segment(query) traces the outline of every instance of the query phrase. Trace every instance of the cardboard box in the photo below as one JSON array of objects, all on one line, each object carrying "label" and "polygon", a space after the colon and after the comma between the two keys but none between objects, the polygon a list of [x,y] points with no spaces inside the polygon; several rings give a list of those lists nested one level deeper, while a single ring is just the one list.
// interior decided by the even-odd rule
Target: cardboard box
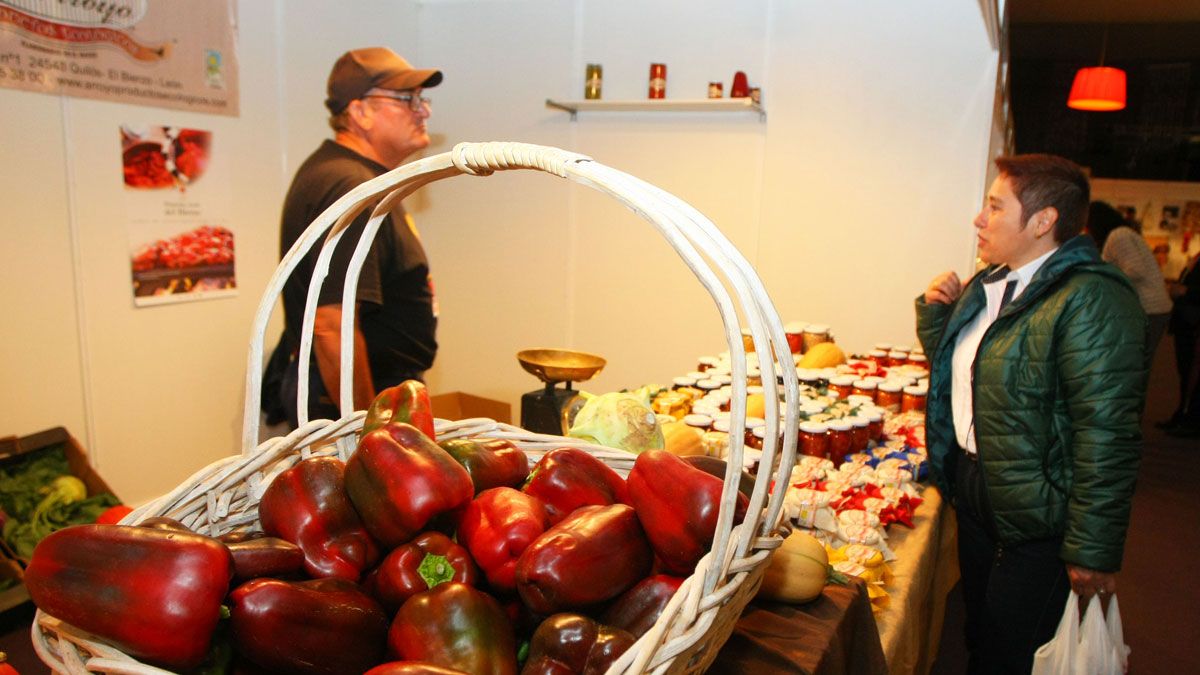
[{"label": "cardboard box", "polygon": [[[71,473],[82,481],[87,488],[88,496],[106,493],[114,494],[112,490],[89,463],[86,453],[77,440],[61,427],[57,427],[19,438],[13,436],[0,438],[0,466],[10,463],[23,455],[62,443]],[[0,550],[11,560],[19,561],[22,566],[27,562],[18,558],[0,538]],[[22,571],[19,565],[18,572]]]},{"label": "cardboard box", "polygon": [[482,417],[489,418],[502,423],[511,423],[511,405],[506,403],[462,392],[453,392],[431,396],[431,404],[435,417],[454,421],[471,418]]}]

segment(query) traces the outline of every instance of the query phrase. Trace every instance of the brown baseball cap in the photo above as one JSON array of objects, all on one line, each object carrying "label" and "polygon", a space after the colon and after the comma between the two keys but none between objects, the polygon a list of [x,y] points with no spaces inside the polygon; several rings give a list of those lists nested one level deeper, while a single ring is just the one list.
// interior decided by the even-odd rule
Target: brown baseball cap
[{"label": "brown baseball cap", "polygon": [[388,48],[382,47],[371,47],[346,52],[335,63],[328,79],[326,106],[332,114],[339,114],[354,100],[360,98],[370,89],[379,88],[399,90],[434,87],[443,80],[442,71],[434,69],[416,69],[403,58]]}]

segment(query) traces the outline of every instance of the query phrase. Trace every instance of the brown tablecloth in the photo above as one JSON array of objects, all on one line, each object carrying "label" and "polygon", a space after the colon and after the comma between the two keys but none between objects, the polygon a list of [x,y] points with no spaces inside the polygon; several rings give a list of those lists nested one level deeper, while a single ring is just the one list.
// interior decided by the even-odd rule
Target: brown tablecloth
[{"label": "brown tablecloth", "polygon": [[828,585],[818,600],[799,606],[757,600],[749,604],[708,672],[713,673],[771,672],[918,675],[927,674],[937,653],[946,595],[958,578],[953,511],[946,507],[936,488],[930,487],[923,492],[924,503],[915,511],[913,530],[900,525],[890,526],[888,543],[898,557],[891,565],[894,577],[889,590],[890,606],[874,615],[863,582],[856,579],[851,586]]}]

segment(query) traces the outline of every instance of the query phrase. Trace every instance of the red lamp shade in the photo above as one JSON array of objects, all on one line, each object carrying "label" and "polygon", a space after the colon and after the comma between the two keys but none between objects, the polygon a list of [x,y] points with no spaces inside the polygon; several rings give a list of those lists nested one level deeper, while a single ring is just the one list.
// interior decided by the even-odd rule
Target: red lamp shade
[{"label": "red lamp shade", "polygon": [[1124,109],[1126,105],[1126,72],[1120,69],[1109,67],[1088,67],[1081,69],[1076,73],[1067,104],[1070,108],[1089,111],[1114,111]]}]

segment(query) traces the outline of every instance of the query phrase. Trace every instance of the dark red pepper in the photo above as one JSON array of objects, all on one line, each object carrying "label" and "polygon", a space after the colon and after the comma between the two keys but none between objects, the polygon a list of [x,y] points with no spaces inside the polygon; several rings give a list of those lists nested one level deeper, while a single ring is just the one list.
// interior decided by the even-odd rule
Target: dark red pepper
[{"label": "dark red pepper", "polygon": [[430,439],[435,439],[434,418],[429,396],[424,384],[417,380],[406,380],[398,385],[385,389],[378,394],[368,409],[362,432],[364,436],[373,431],[393,423],[407,423],[417,428]]},{"label": "dark red pepper", "polygon": [[257,579],[239,586],[229,595],[231,628],[235,647],[243,656],[261,667],[280,672],[320,675],[341,675],[362,672],[384,661],[388,621],[383,609],[356,584],[343,579],[330,578],[298,582],[269,579]]},{"label": "dark red pepper", "polygon": [[388,646],[391,654],[401,660],[418,661],[460,670],[477,675],[514,675],[517,671],[516,643],[511,624],[497,601],[489,595],[465,584],[450,581],[418,594],[409,599],[396,614],[388,634]]},{"label": "dark red pepper", "polygon": [[460,520],[457,535],[460,541],[466,546],[494,589],[499,591],[510,592],[516,589],[515,572],[517,561],[523,553],[549,526],[544,506],[537,498],[509,487],[499,487],[487,490],[476,497],[466,508]]},{"label": "dark red pepper", "polygon": [[658,574],[645,578],[620,596],[604,611],[600,618],[602,623],[628,631],[636,637],[640,637],[652,627],[684,580],[684,578],[670,575]]},{"label": "dark red pepper", "polygon": [[471,479],[465,468],[417,428],[403,422],[393,422],[362,437],[355,452],[346,463],[345,476],[346,491],[369,532],[384,546],[393,548],[407,542],[421,531],[434,528],[434,518],[454,514],[468,503],[474,495]]},{"label": "dark red pepper", "polygon": [[579,508],[536,540],[519,559],[516,569],[517,589],[524,603],[535,613],[546,615],[595,605],[618,596],[648,574],[653,562],[653,552],[632,508],[621,503],[607,506],[587,506]]},{"label": "dark red pepper", "polygon": [[545,455],[535,464],[522,490],[540,499],[545,505],[551,524],[558,523],[577,508],[590,505],[630,504],[625,480],[601,460],[581,449],[567,447],[553,450]]},{"label": "dark red pepper", "polygon": [[261,577],[284,577],[297,575],[304,569],[305,557],[304,552],[296,545],[279,538],[264,535],[231,542],[224,542],[233,557],[235,581],[244,581]]},{"label": "dark red pepper", "polygon": [[470,675],[463,671],[456,669],[439,666],[423,662],[407,661],[394,661],[377,666],[368,671],[363,675]]},{"label": "dark red pepper", "polygon": [[637,639],[627,631],[598,623],[592,619],[582,615],[569,613],[561,613],[549,617],[539,625],[531,640],[529,657],[520,675],[561,675],[567,673],[574,673],[582,675],[602,675]]},{"label": "dark red pepper", "polygon": [[505,487],[520,488],[529,474],[528,456],[508,440],[498,439],[477,440],[473,439],[453,439],[438,443],[445,450],[469,472],[477,494],[494,487]]},{"label": "dark red pepper", "polygon": [[89,524],[64,528],[44,538],[35,549],[23,580],[35,604],[43,611],[77,627],[97,635],[135,658],[177,668],[191,668],[204,661],[232,575],[232,560],[226,547],[214,539],[197,534],[126,526]]},{"label": "dark red pepper", "polygon": [[432,531],[420,534],[409,542],[392,550],[369,576],[368,588],[385,607],[394,612],[412,596],[446,582],[454,581],[476,586],[481,575],[465,546],[457,544],[444,534]]},{"label": "dark red pepper", "polygon": [[299,462],[276,477],[264,492],[259,505],[260,520],[264,531],[269,535],[284,539],[300,547],[305,557],[305,568],[311,576],[319,578],[334,577],[358,582],[363,572],[379,560],[379,550],[347,496],[344,464],[335,457],[314,457]]},{"label": "dark red pepper", "polygon": [[[680,575],[691,574],[700,558],[711,548],[716,528],[723,488],[723,481],[665,451],[649,449],[638,456],[627,480],[630,498],[645,531],[665,571]],[[748,499],[739,493],[736,498],[734,525],[741,522],[748,507]]]}]

